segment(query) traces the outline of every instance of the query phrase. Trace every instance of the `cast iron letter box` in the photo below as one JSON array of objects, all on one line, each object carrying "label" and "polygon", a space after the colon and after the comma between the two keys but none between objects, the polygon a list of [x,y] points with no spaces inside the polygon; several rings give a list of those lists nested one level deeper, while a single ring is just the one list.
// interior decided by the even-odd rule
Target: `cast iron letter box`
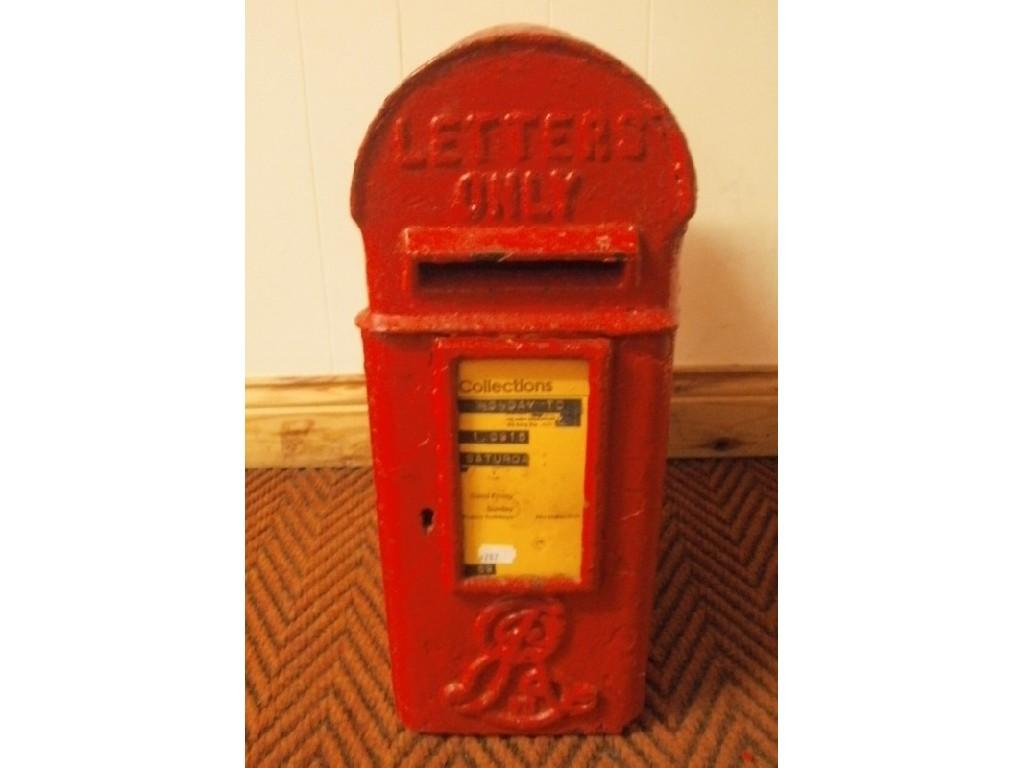
[{"label": "cast iron letter box", "polygon": [[674,321],[670,305],[677,248],[696,201],[691,157],[676,122],[656,93],[625,65],[589,45],[553,32],[533,28],[495,31],[465,40],[411,75],[385,102],[361,146],[352,187],[352,214],[364,234],[370,306],[357,318],[363,336],[394,693],[402,722],[416,730],[453,733],[616,732],[642,710],[666,449]]}]

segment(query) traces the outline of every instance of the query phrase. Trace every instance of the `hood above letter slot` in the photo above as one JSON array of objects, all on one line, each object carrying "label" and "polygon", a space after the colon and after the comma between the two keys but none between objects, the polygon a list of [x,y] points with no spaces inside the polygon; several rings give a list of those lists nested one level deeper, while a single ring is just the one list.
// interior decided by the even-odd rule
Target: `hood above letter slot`
[{"label": "hood above letter slot", "polygon": [[616,262],[635,258],[639,250],[637,227],[629,225],[609,224],[607,225],[559,227],[406,227],[402,233],[403,251],[415,261],[441,263],[484,261],[548,261]]}]

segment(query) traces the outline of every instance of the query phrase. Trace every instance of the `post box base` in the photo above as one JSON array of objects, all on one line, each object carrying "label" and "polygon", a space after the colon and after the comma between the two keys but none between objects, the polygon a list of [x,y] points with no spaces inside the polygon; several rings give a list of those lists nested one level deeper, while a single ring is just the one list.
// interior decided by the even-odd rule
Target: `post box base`
[{"label": "post box base", "polygon": [[399,718],[404,728],[421,734],[450,735],[527,735],[620,734],[640,717],[643,709],[643,694],[627,697],[634,700],[629,710],[621,706],[621,702],[615,702],[615,706],[609,706],[613,702],[597,700],[595,709],[587,716],[564,717],[546,726],[538,726],[534,721],[536,716],[524,715],[518,722],[512,721],[502,725],[493,720],[451,718],[451,714],[405,712],[399,705]]}]

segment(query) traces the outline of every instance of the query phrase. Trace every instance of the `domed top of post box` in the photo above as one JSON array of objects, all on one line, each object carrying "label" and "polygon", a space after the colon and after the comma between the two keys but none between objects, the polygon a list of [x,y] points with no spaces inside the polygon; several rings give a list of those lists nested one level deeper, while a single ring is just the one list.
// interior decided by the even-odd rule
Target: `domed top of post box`
[{"label": "domed top of post box", "polygon": [[685,139],[666,105],[645,81],[621,62],[588,44],[544,28],[497,28],[466,39],[414,72],[387,98],[368,131],[356,160],[350,212],[362,231],[365,246],[370,307],[360,321],[364,327],[414,330],[455,314],[517,316],[526,313],[654,313],[665,322],[672,291],[676,250],[695,205],[694,171]]}]

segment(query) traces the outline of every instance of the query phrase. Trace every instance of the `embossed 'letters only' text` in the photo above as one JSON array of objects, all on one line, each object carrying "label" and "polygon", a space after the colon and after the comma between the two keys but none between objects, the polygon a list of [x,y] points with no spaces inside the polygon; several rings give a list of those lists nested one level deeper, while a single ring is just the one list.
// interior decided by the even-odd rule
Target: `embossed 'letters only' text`
[{"label": "embossed 'letters only' text", "polygon": [[581,170],[586,164],[616,161],[639,162],[646,157],[649,127],[663,128],[660,114],[644,115],[629,110],[611,114],[599,111],[538,113],[514,109],[501,115],[478,111],[462,115],[440,113],[419,124],[398,116],[392,127],[392,157],[399,167],[410,170],[435,169],[465,169],[458,178],[450,201],[453,208],[472,221],[569,221],[573,214],[573,203],[585,175]]}]

